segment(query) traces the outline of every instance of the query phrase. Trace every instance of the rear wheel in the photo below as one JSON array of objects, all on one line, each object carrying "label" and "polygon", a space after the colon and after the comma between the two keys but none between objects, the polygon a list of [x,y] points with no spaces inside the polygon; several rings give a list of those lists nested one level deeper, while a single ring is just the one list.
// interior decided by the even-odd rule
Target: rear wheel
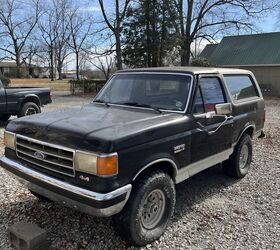
[{"label": "rear wheel", "polygon": [[252,162],[252,143],[251,138],[248,134],[244,134],[236,146],[234,151],[233,153],[227,161],[223,162],[223,169],[226,174],[237,179],[243,178],[248,172],[250,168],[251,160]]},{"label": "rear wheel", "polygon": [[143,246],[156,240],[163,234],[167,226],[174,211],[176,197],[174,183],[168,174],[162,171],[155,171],[142,177],[134,186],[129,200],[126,206],[122,212],[114,216],[114,222],[122,236],[131,243],[138,246]]},{"label": "rear wheel", "polygon": [[40,108],[36,103],[32,102],[28,102],[24,104],[21,109],[18,116],[20,117],[36,114],[41,112],[41,109]]},{"label": "rear wheel", "polygon": [[11,115],[0,115],[0,122],[4,122],[8,121]]}]

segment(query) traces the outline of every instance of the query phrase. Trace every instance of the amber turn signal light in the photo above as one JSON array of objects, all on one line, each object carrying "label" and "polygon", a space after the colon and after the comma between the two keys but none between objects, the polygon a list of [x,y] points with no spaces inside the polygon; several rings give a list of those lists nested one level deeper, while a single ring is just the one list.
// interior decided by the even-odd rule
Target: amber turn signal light
[{"label": "amber turn signal light", "polygon": [[97,157],[97,175],[102,176],[110,176],[114,175],[118,173],[118,157],[117,155],[113,155],[111,156],[101,157]]}]

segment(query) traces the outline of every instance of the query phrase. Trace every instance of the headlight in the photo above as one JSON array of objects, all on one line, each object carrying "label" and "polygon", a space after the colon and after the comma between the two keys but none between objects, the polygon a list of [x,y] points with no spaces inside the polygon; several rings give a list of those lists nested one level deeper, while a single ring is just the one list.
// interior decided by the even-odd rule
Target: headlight
[{"label": "headlight", "polygon": [[16,137],[15,133],[10,133],[12,132],[5,131],[4,134],[4,145],[8,148],[15,150],[16,146],[15,147]]},{"label": "headlight", "polygon": [[84,172],[100,176],[104,176],[105,177],[114,175],[118,173],[118,158],[117,154],[105,155],[97,155],[81,151],[76,151],[75,156],[75,169],[78,171]]}]

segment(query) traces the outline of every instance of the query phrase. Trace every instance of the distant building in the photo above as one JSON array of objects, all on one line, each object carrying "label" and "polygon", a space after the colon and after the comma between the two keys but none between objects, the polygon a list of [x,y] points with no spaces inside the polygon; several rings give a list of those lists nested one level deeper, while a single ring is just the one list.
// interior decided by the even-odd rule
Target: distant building
[{"label": "distant building", "polygon": [[[105,77],[101,70],[97,70],[87,69],[88,70],[80,71],[79,78],[80,79],[104,79],[105,81]],[[64,70],[62,73],[63,78],[67,79],[71,79],[76,80],[77,76],[76,75],[76,70]]]},{"label": "distant building", "polygon": [[280,32],[275,32],[273,33],[268,33],[248,35],[234,36],[224,37],[219,44],[208,44],[201,53],[199,57],[208,59],[212,65],[222,67],[232,67],[246,69],[252,71],[256,77],[261,87],[264,94],[271,95],[280,96]]},{"label": "distant building", "polygon": [[42,67],[35,65],[32,64],[30,65],[23,64],[18,68],[15,62],[9,62],[4,61],[0,62],[0,74],[6,76],[6,77],[15,78],[18,76],[18,70],[20,70],[20,75],[23,77],[42,78],[47,78],[50,76],[49,69],[48,67]]},{"label": "distant building", "polygon": [[[62,72],[62,76],[65,80],[66,79],[76,80],[77,78],[76,70],[69,70],[68,71],[64,71]],[[83,75],[79,74],[79,79],[87,79],[87,77]]]}]

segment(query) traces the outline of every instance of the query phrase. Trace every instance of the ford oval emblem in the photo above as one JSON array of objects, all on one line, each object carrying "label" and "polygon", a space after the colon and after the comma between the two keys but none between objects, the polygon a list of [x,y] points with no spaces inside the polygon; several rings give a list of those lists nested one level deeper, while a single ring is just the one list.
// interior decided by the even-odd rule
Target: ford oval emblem
[{"label": "ford oval emblem", "polygon": [[39,151],[37,151],[34,153],[34,157],[39,160],[44,160],[46,158],[45,154]]}]

